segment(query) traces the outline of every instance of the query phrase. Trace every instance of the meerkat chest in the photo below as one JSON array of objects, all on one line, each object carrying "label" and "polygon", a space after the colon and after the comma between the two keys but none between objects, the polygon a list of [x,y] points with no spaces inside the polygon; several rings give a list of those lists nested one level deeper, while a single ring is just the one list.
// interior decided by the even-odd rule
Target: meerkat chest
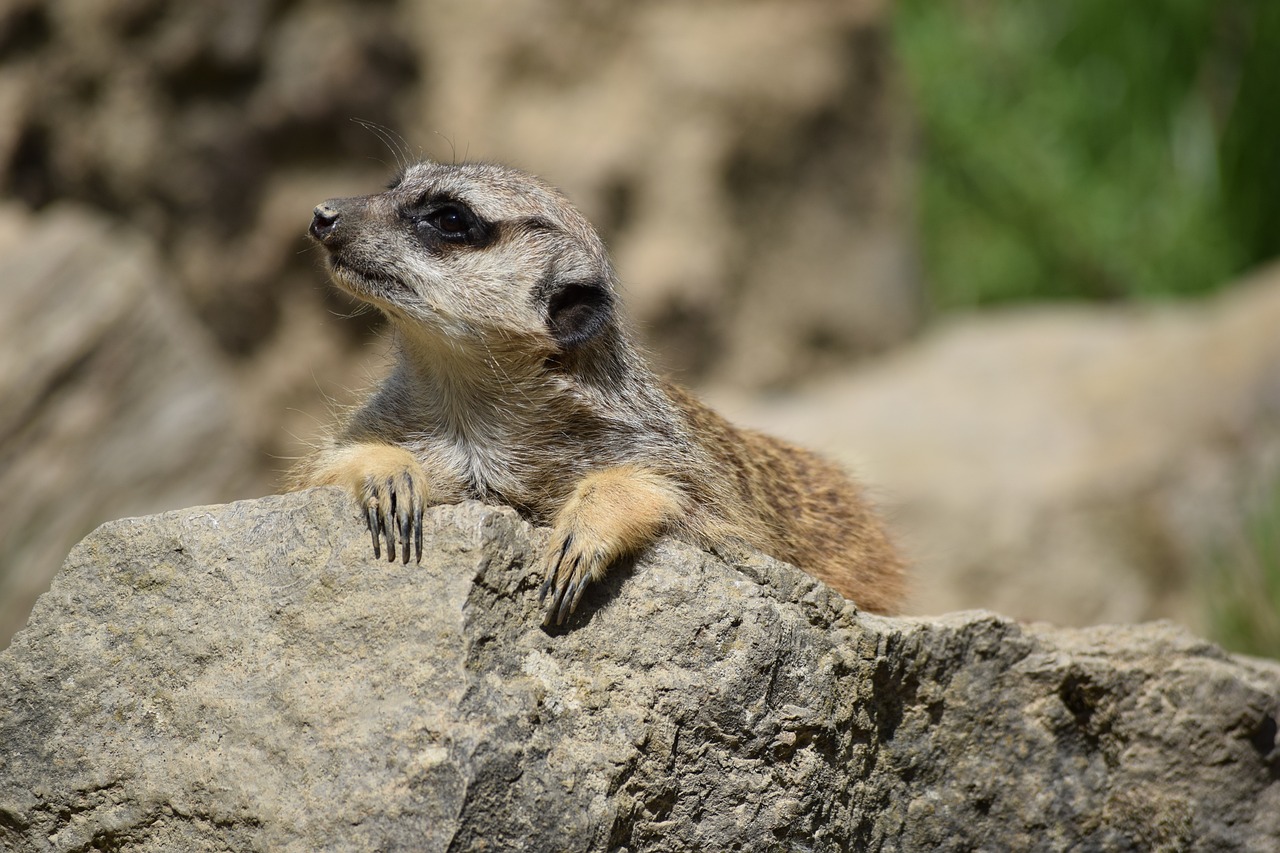
[{"label": "meerkat chest", "polygon": [[450,458],[451,466],[460,474],[468,492],[481,499],[510,495],[509,500],[518,500],[527,489],[520,474],[524,467],[519,449],[507,440],[494,440],[487,436],[478,440],[474,438],[456,438],[448,443],[446,452]]},{"label": "meerkat chest", "polygon": [[468,430],[442,429],[421,438],[416,449],[425,466],[453,480],[462,494],[483,501],[519,506],[541,511],[547,495],[557,490],[547,488],[549,471],[566,466],[554,449],[555,441],[546,436],[544,430],[529,426],[514,428],[498,419],[484,423],[473,423]]},{"label": "meerkat chest", "polygon": [[526,509],[538,518],[555,512],[581,476],[599,461],[598,425],[590,409],[573,403],[555,389],[528,382],[518,389],[464,389],[469,393],[442,393],[418,402],[414,445],[424,465],[451,480],[459,493],[472,498]]}]

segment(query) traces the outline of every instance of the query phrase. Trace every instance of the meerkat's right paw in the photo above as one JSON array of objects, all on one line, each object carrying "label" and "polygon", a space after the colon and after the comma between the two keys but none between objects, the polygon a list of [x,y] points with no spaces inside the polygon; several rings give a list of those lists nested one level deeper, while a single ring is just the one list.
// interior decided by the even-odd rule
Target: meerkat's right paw
[{"label": "meerkat's right paw", "polygon": [[366,474],[356,495],[364,507],[367,525],[370,531],[375,557],[380,557],[380,535],[385,539],[388,561],[394,562],[396,558],[396,545],[398,537],[403,563],[408,564],[412,545],[415,562],[421,562],[423,546],[423,529],[426,500],[426,479],[419,466],[414,469],[406,466],[395,472],[377,472]]},{"label": "meerkat's right paw", "polygon": [[408,562],[412,551],[417,562],[421,562],[423,546],[423,521],[428,499],[428,480],[421,465],[413,454],[401,447],[377,443],[355,443],[334,448],[318,461],[309,473],[307,485],[339,485],[349,489],[362,507],[371,536],[375,557],[380,558],[384,540],[389,562],[395,560],[398,540],[403,564]]},{"label": "meerkat's right paw", "polygon": [[588,583],[603,577],[607,568],[622,556],[635,552],[652,542],[669,522],[683,512],[683,497],[678,487],[661,475],[635,465],[624,465],[591,473],[582,480],[556,518],[548,551],[543,561],[546,577],[540,591],[540,602],[544,602],[544,625],[561,624],[576,608]]}]

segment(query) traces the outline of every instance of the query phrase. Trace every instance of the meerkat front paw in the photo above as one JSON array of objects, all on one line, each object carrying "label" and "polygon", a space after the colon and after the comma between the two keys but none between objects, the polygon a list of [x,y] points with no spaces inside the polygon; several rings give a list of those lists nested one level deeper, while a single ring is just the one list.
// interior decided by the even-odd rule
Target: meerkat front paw
[{"label": "meerkat front paw", "polygon": [[636,465],[625,465],[591,473],[581,481],[556,518],[548,550],[543,560],[545,579],[538,598],[544,605],[544,625],[561,624],[576,608],[588,583],[603,577],[609,566],[625,555],[636,552],[653,541],[668,523],[683,512],[683,495],[677,486],[661,475]]},{"label": "meerkat front paw", "polygon": [[428,502],[428,482],[425,472],[415,456],[402,447],[377,443],[355,443],[334,448],[321,456],[303,478],[305,486],[336,485],[346,487],[361,505],[371,535],[375,558],[381,558],[384,541],[388,560],[395,562],[398,542],[403,564],[408,562],[412,552],[416,561],[422,562],[424,513]]},{"label": "meerkat front paw", "polygon": [[364,508],[367,525],[370,531],[375,557],[380,558],[380,536],[385,539],[388,561],[394,562],[396,558],[396,544],[398,538],[403,563],[407,564],[410,558],[411,544],[415,561],[421,563],[423,544],[423,527],[426,502],[426,480],[420,466],[411,467],[405,466],[394,472],[377,472],[366,474],[357,495]]},{"label": "meerkat front paw", "polygon": [[616,543],[606,541],[595,532],[581,529],[565,529],[557,527],[553,531],[550,546],[543,560],[545,579],[540,590],[540,602],[545,602],[544,624],[562,624],[567,616],[575,610],[588,583],[603,577],[608,566],[625,553]]}]

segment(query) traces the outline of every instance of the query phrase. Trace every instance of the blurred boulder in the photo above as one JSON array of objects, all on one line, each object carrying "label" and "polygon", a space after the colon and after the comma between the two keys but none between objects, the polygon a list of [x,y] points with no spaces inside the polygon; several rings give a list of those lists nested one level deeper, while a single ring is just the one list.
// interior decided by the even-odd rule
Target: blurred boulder
[{"label": "blurred boulder", "polygon": [[974,316],[942,324],[917,344],[857,373],[812,385],[792,396],[756,404],[725,394],[711,396],[741,420],[832,452],[876,484],[917,564],[915,610],[931,613],[980,606],[1023,617],[1077,624],[1170,617],[1204,630],[1203,572],[1216,544],[1232,536],[1254,500],[1280,481],[1280,268],[1272,268],[1208,301],[1133,307],[1047,307]]},{"label": "blurred boulder", "polygon": [[[58,199],[75,199],[127,220],[151,235],[181,276],[171,281],[222,348],[243,358],[275,334],[280,318],[281,275],[310,273],[310,265],[295,258],[310,208],[325,195],[301,206],[287,235],[263,226],[263,206],[277,181],[299,171],[350,170],[354,161],[376,176],[379,140],[351,120],[393,121],[395,103],[416,80],[417,64],[390,3],[290,3],[283,0],[230,0],[212,4],[157,0],[104,0],[100,2],[13,0],[0,15],[0,128],[0,190],[36,209]],[[242,248],[268,232],[273,240],[247,253]]]},{"label": "blurred boulder", "polygon": [[259,463],[238,427],[236,396],[208,335],[177,302],[153,246],[136,232],[80,207],[59,204],[34,217],[14,205],[0,207],[0,256],[3,260],[5,310],[0,312],[0,648],[8,642],[74,542],[107,519],[231,497],[261,485],[255,476]]}]

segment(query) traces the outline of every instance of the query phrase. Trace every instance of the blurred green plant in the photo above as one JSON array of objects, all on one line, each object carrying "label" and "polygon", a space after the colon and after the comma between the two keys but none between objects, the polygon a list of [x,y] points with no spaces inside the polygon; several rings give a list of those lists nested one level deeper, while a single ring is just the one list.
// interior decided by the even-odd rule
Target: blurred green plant
[{"label": "blurred green plant", "polygon": [[920,195],[924,261],[935,307],[943,310],[1002,301],[1051,298],[1111,299],[1204,293],[1222,285],[1239,272],[1280,253],[1280,6],[1275,0],[1163,0],[1157,3],[1121,3],[1105,0],[899,0],[895,14],[895,40],[921,122],[922,164]]},{"label": "blurred green plant", "polygon": [[1269,491],[1255,506],[1243,513],[1244,523],[1236,536],[1219,547],[1209,562],[1205,582],[1205,598],[1208,604],[1211,636],[1228,650],[1280,659],[1280,478],[1276,478]]}]

